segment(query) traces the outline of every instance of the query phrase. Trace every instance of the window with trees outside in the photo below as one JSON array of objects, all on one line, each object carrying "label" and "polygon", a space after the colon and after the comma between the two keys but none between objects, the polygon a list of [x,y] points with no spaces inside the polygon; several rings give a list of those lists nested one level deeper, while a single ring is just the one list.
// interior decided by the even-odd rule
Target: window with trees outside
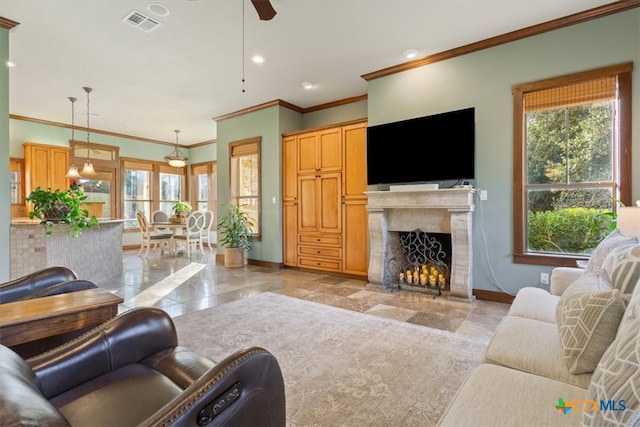
[{"label": "window with trees outside", "polygon": [[627,63],[565,76],[513,86],[514,111],[514,262],[550,265],[575,265],[575,260],[586,258],[615,225],[614,214],[619,204],[629,205],[631,168],[630,154],[631,104],[631,63]]},{"label": "window with trees outside", "polygon": [[174,168],[165,164],[140,160],[126,159],[123,164],[124,174],[124,194],[123,198],[124,208],[125,229],[139,229],[135,213],[140,210],[150,219],[151,213],[157,210],[164,210],[168,215],[172,215],[172,205],[179,200],[184,200],[186,185],[185,168]]},{"label": "window with trees outside", "polygon": [[136,211],[142,211],[148,219],[151,214],[151,193],[152,171],[152,164],[125,162],[124,177],[124,204],[123,208],[125,223],[125,228],[138,228],[136,216]]},{"label": "window with trees outside", "polygon": [[232,202],[238,204],[241,210],[247,213],[253,222],[252,228],[255,238],[259,238],[261,232],[260,209],[260,200],[261,196],[260,191],[261,184],[260,177],[260,153],[261,137],[234,142],[229,144],[230,158],[230,172],[231,198]]},{"label": "window with trees outside", "polygon": [[217,180],[217,170],[215,162],[206,163],[191,165],[191,199],[196,210],[211,210],[215,213],[217,200],[216,192]]}]

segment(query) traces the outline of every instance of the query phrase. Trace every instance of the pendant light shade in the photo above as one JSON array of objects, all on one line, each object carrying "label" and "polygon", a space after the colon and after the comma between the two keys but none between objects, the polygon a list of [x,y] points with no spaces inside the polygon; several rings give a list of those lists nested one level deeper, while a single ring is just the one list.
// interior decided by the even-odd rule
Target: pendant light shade
[{"label": "pendant light shade", "polygon": [[188,161],[188,158],[181,153],[179,149],[178,139],[178,135],[180,132],[180,130],[173,130],[176,134],[176,139],[175,150],[169,155],[165,156],[165,160],[170,166],[175,167],[185,167]]},{"label": "pendant light shade", "polygon": [[90,96],[89,96],[93,89],[89,87],[83,87],[83,88],[87,95],[87,157],[83,169],[81,173],[82,176],[95,176],[96,172],[90,158]]},{"label": "pendant light shade", "polygon": [[[72,164],[69,169],[66,175],[64,176],[70,179],[80,179],[81,177],[75,165],[76,164]],[[75,140],[74,139],[74,129],[75,131],[74,122],[74,104],[77,99],[78,98],[72,97],[68,97],[69,101],[71,102],[72,118],[71,126],[72,132],[71,141]]]}]

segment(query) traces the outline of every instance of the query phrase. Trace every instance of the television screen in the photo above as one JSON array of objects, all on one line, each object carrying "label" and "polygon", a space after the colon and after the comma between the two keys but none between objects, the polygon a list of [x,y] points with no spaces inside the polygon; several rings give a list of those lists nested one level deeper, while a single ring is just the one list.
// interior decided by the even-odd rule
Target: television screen
[{"label": "television screen", "polygon": [[437,182],[448,180],[475,180],[475,108],[469,108],[428,116],[367,127],[367,176],[369,185]]}]

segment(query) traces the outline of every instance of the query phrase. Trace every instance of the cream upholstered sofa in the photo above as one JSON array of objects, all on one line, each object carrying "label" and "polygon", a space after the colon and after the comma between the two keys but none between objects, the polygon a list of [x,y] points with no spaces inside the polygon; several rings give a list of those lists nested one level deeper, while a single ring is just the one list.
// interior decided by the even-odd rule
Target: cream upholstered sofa
[{"label": "cream upholstered sofa", "polygon": [[552,271],[550,292],[537,288],[523,288],[518,292],[508,313],[496,330],[484,354],[484,362],[471,373],[439,421],[439,426],[577,426],[582,425],[605,426],[640,426],[640,286],[635,286],[640,278],[640,245],[637,238],[624,236],[616,230],[601,242],[593,253],[585,269],[571,268],[557,268]]}]

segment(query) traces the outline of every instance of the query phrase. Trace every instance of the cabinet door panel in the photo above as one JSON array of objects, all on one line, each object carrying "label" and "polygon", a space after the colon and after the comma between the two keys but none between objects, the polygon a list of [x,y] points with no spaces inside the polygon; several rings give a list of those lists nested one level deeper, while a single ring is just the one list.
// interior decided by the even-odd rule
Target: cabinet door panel
[{"label": "cabinet door panel", "polygon": [[38,187],[45,188],[52,186],[49,180],[49,148],[45,146],[41,147],[33,146],[31,148],[31,157],[28,172],[30,174],[29,187],[29,193]]},{"label": "cabinet door panel", "polygon": [[288,201],[294,201],[297,197],[297,137],[290,137],[283,140],[283,200]]},{"label": "cabinet door panel", "polygon": [[320,208],[319,212],[320,216],[320,226],[319,231],[324,232],[331,232],[340,233],[342,228],[341,213],[341,173],[331,173],[329,174],[320,174],[319,181],[319,197],[318,204]]},{"label": "cabinet door panel", "polygon": [[341,136],[342,138],[341,128],[319,131],[318,140],[319,147],[317,156],[318,160],[317,166],[320,170],[325,172],[330,171],[340,171],[342,168],[342,145]]},{"label": "cabinet door panel", "polygon": [[300,173],[312,172],[316,172],[317,168],[318,168],[316,160],[317,146],[317,136],[316,132],[311,134],[305,134],[298,137],[298,169]]},{"label": "cabinet door panel", "polygon": [[69,180],[65,176],[68,170],[68,163],[69,153],[67,149],[58,149],[52,148],[50,154],[50,173],[49,177],[51,186],[54,190],[57,189],[66,190],[69,186]]},{"label": "cabinet door panel", "polygon": [[344,206],[344,236],[343,267],[345,273],[363,275],[367,275],[368,263],[368,214],[366,210],[367,200],[346,202]]},{"label": "cabinet door panel", "polygon": [[367,167],[366,144],[366,126],[363,124],[346,127],[345,126],[343,136],[344,146],[344,180],[343,185],[345,198],[357,197],[359,198],[364,197],[364,193],[367,189]]},{"label": "cabinet door panel", "polygon": [[317,231],[318,226],[317,211],[317,194],[316,175],[310,175],[308,176],[301,176],[299,179],[299,188],[298,192],[299,196],[298,209],[298,232],[311,231]]},{"label": "cabinet door panel", "polygon": [[297,266],[297,226],[298,228],[297,219],[297,204],[295,203],[289,202],[284,204],[283,209],[283,229],[284,259],[283,261],[285,265],[293,266]]}]

